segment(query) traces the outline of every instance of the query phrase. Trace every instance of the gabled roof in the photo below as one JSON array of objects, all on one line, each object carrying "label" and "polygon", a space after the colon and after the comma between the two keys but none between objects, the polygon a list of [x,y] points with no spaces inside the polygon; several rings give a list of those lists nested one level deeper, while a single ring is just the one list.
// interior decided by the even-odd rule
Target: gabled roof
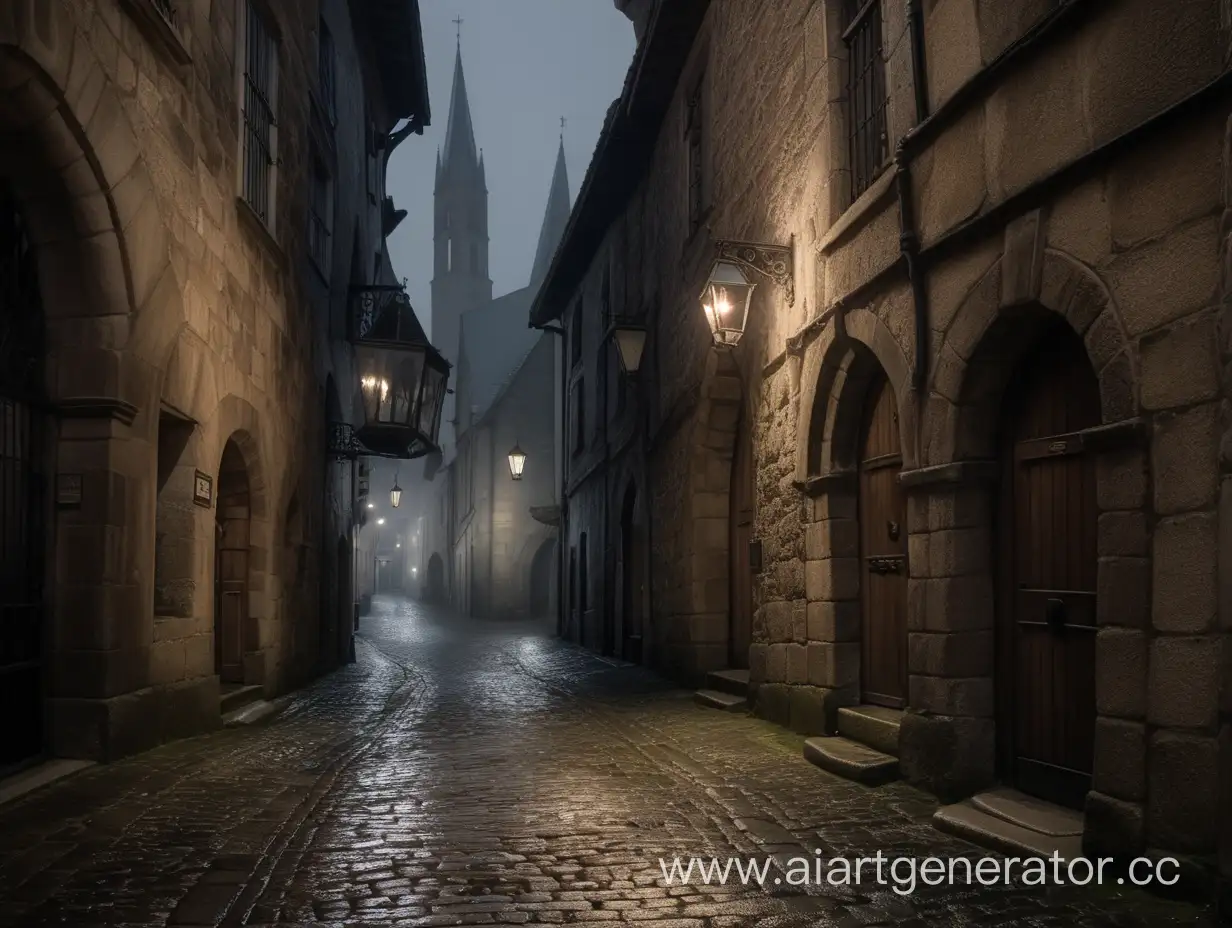
[{"label": "gabled roof", "polygon": [[611,224],[621,215],[651,164],[656,143],[689,54],[710,5],[710,0],[675,0],[657,3],[649,26],[630,67],[621,97],[610,109],[562,241],[528,317],[531,325],[541,325],[561,316],[565,305],[586,273]]},{"label": "gabled roof", "polygon": [[[528,287],[513,292],[463,314],[461,320],[458,377],[466,380],[466,394],[470,404],[472,421],[479,420],[532,350],[543,333],[526,327],[527,314],[535,291]],[[460,385],[458,395],[463,394]]]},{"label": "gabled roof", "polygon": [[567,167],[562,135],[555,166],[548,200],[531,275],[531,286],[536,287],[546,276],[552,260],[569,220],[571,200],[568,182]]}]

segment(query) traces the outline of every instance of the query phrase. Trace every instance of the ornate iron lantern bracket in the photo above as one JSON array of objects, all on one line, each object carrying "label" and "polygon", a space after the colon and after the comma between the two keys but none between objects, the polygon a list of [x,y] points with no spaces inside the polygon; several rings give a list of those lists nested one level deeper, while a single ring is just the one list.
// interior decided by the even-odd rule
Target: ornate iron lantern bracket
[{"label": "ornate iron lantern bracket", "polygon": [[771,279],[785,289],[788,304],[793,306],[795,297],[793,247],[795,243],[785,246],[724,240],[716,241],[716,260],[728,262]]}]

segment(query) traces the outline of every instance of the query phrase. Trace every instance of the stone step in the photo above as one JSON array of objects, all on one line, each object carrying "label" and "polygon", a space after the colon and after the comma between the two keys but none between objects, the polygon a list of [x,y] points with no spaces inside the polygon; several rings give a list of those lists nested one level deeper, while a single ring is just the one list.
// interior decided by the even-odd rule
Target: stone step
[{"label": "stone step", "polygon": [[839,736],[809,738],[805,741],[803,753],[805,758],[815,765],[839,776],[871,786],[877,786],[896,780],[899,775],[899,765],[896,757],[877,751],[861,743]]},{"label": "stone step", "polygon": [[1081,837],[1084,829],[1084,817],[1081,811],[1060,806],[1006,787],[1002,787],[983,792],[971,798],[971,802],[980,810],[1016,825],[1053,837]]},{"label": "stone step", "polygon": [[750,675],[748,670],[740,669],[728,669],[719,671],[713,671],[708,674],[706,680],[708,688],[740,697],[747,697],[748,693]]},{"label": "stone step", "polygon": [[933,816],[934,825],[940,830],[1011,856],[1030,857],[1051,857],[1055,851],[1063,861],[1082,856],[1082,835],[1048,835],[983,810],[971,799],[958,803],[941,807]]},{"label": "stone step", "polygon": [[260,685],[224,684],[220,689],[220,714],[226,716],[262,698],[263,689]]},{"label": "stone step", "polygon": [[707,689],[695,691],[694,700],[697,704],[707,707],[733,712],[744,712],[748,706],[746,698],[728,693]]},{"label": "stone step", "polygon": [[859,705],[859,706],[839,708],[837,715],[837,726],[839,734],[848,739],[859,742],[882,753],[897,757],[899,753],[899,735],[903,711],[874,705]]}]

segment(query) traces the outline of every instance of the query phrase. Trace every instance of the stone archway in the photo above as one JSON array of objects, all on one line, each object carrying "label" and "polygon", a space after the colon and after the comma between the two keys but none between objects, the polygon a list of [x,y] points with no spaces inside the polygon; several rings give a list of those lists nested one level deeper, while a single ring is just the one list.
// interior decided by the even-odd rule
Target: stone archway
[{"label": "stone archway", "polygon": [[434,552],[429,559],[427,568],[426,599],[433,604],[444,604],[447,599],[447,594],[444,562],[440,554]]},{"label": "stone archway", "polygon": [[[1075,445],[1094,457],[1093,471],[1098,510],[1092,517],[1140,518],[1150,494],[1142,424],[1138,419],[1136,360],[1111,295],[1097,275],[1074,258],[1052,249],[1039,249],[1036,275],[1020,274],[1018,254],[1005,254],[967,294],[938,343],[922,436],[923,466],[902,476],[913,503],[912,551],[930,566],[912,595],[913,661],[913,712],[904,722],[900,737],[902,769],[908,778],[944,796],[966,795],[996,780],[998,729],[1012,721],[997,714],[998,695],[1009,683],[996,677],[997,617],[1006,615],[1008,588],[998,580],[996,525],[997,489],[1008,485],[1001,479],[1004,399],[1024,357],[1053,341],[1062,326],[1085,354],[1098,385],[1097,423],[1052,444],[1063,454]],[[1132,558],[1116,557],[1121,541],[1100,530],[1096,552],[1094,678],[1097,714],[1144,713],[1150,566],[1149,532],[1143,523],[1142,542]],[[1100,796],[1098,739],[1094,790],[1085,803],[1101,816],[1141,815],[1124,802]]]}]

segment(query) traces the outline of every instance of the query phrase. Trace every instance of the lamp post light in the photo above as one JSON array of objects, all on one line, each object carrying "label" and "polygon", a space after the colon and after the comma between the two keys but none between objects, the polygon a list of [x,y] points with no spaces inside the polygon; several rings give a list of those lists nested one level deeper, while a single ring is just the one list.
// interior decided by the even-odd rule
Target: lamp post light
[{"label": "lamp post light", "polygon": [[395,477],[395,481],[390,493],[390,499],[392,507],[396,509],[399,507],[402,494],[402,490],[399,486]]},{"label": "lamp post light", "polygon": [[768,277],[786,289],[789,304],[794,302],[794,275],[792,263],[792,247],[738,242],[721,241],[716,244],[718,254],[699,299],[715,345],[722,348],[733,348],[739,343],[745,331],[753,293],[757,286],[749,272]]},{"label": "lamp post light", "polygon": [[508,463],[512,480],[519,482],[522,478],[527,456],[520,448],[520,447],[515,441],[515,445],[508,455]]}]

